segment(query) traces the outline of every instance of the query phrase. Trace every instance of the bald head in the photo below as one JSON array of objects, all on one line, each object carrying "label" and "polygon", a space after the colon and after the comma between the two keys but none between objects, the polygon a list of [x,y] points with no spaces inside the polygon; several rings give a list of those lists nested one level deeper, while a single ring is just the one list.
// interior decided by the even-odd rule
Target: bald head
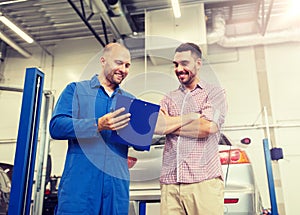
[{"label": "bald head", "polygon": [[112,56],[110,55],[114,52],[124,52],[130,55],[130,53],[128,49],[123,45],[119,43],[110,43],[106,45],[103,50],[103,56],[105,57]]},{"label": "bald head", "polygon": [[100,59],[103,69],[101,73],[99,75],[99,79],[102,85],[104,85],[112,90],[114,90],[117,85],[118,85],[127,77],[131,63],[131,58],[129,50],[123,45],[118,43],[110,43],[104,47],[102,56]]}]

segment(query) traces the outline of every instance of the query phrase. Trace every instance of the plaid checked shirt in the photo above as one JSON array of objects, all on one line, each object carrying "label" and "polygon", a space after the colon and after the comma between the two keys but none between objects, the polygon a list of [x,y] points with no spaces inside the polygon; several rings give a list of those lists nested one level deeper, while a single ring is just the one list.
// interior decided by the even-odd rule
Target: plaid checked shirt
[{"label": "plaid checked shirt", "polygon": [[[163,161],[160,179],[160,182],[164,184],[191,183],[200,182],[209,179],[219,177],[223,177],[222,169],[219,156],[218,143],[220,136],[219,132],[215,134],[212,134],[205,138],[192,138],[170,134],[166,135],[166,141],[163,154]],[[186,114],[192,112],[197,112],[202,114],[204,118],[210,121],[214,121],[220,129],[224,121],[227,108],[225,95],[225,91],[221,88],[217,86],[209,84],[201,80],[193,91],[186,91],[182,85],[176,90],[171,92],[162,99],[161,104],[161,108],[168,112],[169,116],[176,116]]]}]

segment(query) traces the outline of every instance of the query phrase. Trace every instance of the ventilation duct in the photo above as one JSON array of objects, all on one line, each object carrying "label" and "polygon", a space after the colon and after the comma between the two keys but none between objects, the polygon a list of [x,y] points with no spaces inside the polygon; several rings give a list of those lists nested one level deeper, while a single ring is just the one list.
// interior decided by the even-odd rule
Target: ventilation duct
[{"label": "ventilation duct", "polygon": [[209,44],[213,44],[219,42],[225,35],[225,21],[222,14],[221,13],[217,13],[212,17],[213,21],[212,32],[208,33],[207,36],[207,43]]},{"label": "ventilation duct", "polygon": [[103,2],[102,0],[85,0],[85,1],[90,8],[91,8],[93,13],[98,14],[100,14],[101,17],[106,24],[106,25],[110,26],[110,29],[115,38],[120,38],[121,36],[118,30],[114,24],[112,22],[108,14],[108,10],[106,6]]},{"label": "ventilation duct", "polygon": [[121,4],[119,0],[108,0],[107,2],[109,10],[111,13],[111,19],[112,21],[119,31],[121,35],[128,35],[132,33],[132,30],[126,17]]},{"label": "ventilation duct", "polygon": [[102,0],[85,0],[85,1],[89,6],[95,14],[99,14],[106,24],[106,25],[110,26],[110,28],[115,38],[118,39],[122,37],[122,35],[127,35],[132,33],[131,27],[130,26],[124,14],[121,5],[122,4],[118,1],[109,1],[107,2],[108,6],[106,6]]},{"label": "ventilation duct", "polygon": [[121,4],[119,0],[107,0],[107,2],[109,9],[113,15],[114,16],[123,16],[124,14],[124,12],[123,12]]},{"label": "ventilation duct", "polygon": [[[226,25],[222,13],[216,13],[213,18],[213,31],[207,34],[207,43],[212,44],[216,43],[221,46],[227,48],[234,48],[251,46],[260,45],[264,45],[280,43],[295,41],[300,41],[300,28],[292,28],[284,30],[276,31],[267,33],[263,36],[260,34],[254,34],[244,35],[232,37],[227,37],[225,34]],[[238,26],[235,27],[238,28]]]},{"label": "ventilation duct", "polygon": [[221,38],[218,42],[219,45],[225,47],[232,47],[230,48],[237,47],[242,47],[260,45],[264,45],[280,43],[296,41],[300,41],[300,29],[290,29],[278,32],[274,32],[268,33],[264,36],[260,34],[256,34],[244,36],[236,37],[225,37]]}]

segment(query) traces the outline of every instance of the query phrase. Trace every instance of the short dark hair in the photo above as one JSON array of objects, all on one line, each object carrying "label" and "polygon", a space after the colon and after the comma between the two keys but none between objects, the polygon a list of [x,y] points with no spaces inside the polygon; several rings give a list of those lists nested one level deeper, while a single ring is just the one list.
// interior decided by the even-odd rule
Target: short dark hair
[{"label": "short dark hair", "polygon": [[179,46],[176,48],[175,52],[191,51],[191,53],[196,55],[197,57],[201,58],[202,56],[202,52],[199,46],[193,43],[187,42],[188,43],[183,43]]}]

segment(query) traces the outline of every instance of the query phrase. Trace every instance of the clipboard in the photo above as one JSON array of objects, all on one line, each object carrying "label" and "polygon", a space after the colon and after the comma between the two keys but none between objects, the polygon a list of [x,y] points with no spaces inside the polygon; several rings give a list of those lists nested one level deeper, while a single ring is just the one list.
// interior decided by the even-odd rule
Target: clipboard
[{"label": "clipboard", "polygon": [[130,113],[131,115],[129,124],[125,127],[117,131],[112,131],[110,139],[112,141],[131,146],[139,150],[145,150],[149,151],[157,120],[160,108],[159,105],[148,102],[138,99],[132,98],[120,94],[115,96],[115,103],[111,106],[115,110],[124,107],[125,109],[124,113]]}]

